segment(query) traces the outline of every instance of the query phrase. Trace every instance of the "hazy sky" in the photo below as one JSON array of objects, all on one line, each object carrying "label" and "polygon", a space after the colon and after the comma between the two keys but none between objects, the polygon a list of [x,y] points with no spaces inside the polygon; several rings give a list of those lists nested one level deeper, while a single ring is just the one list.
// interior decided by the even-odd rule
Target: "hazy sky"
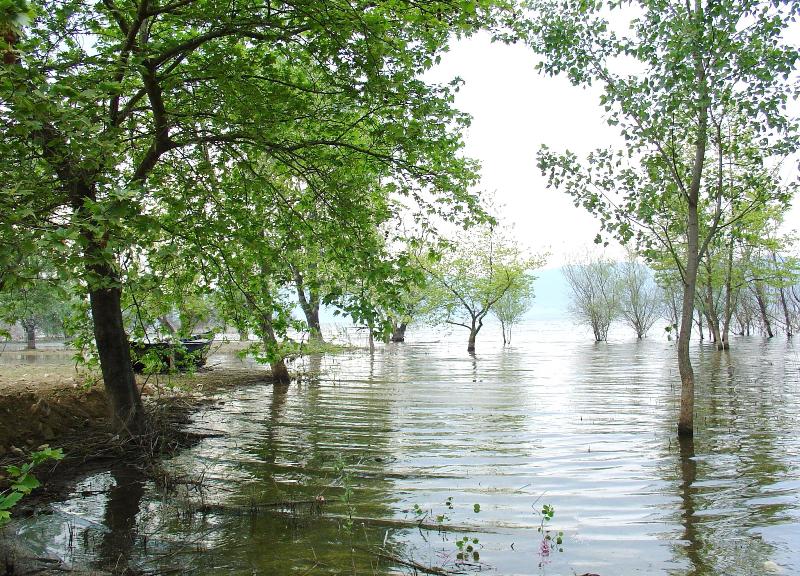
[{"label": "hazy sky", "polygon": [[[606,124],[604,111],[599,104],[600,90],[574,87],[563,77],[551,78],[540,75],[534,68],[536,59],[532,51],[523,45],[508,45],[490,42],[488,35],[480,35],[454,43],[450,52],[443,56],[441,64],[426,77],[429,81],[446,82],[459,75],[466,82],[456,97],[455,107],[472,115],[473,122],[466,135],[466,153],[482,163],[482,190],[495,193],[498,203],[506,206],[501,212],[504,219],[513,224],[516,237],[534,251],[550,250],[551,254],[547,267],[560,266],[566,257],[586,249],[596,249],[593,240],[599,229],[598,222],[582,208],[575,207],[566,193],[546,188],[546,180],[536,167],[536,153],[543,143],[558,151],[569,149],[581,156],[596,148],[610,145],[621,146],[622,140],[615,129]],[[800,211],[796,207],[787,218],[788,227],[797,228],[800,223]],[[606,249],[612,257],[621,257],[624,251],[617,244]],[[796,164],[793,160],[790,168],[796,172]]]},{"label": "hazy sky", "polygon": [[[482,190],[495,193],[498,204],[505,205],[500,214],[513,225],[516,237],[535,251],[549,250],[552,254],[547,266],[559,266],[567,255],[594,246],[593,240],[599,229],[598,222],[583,209],[575,207],[566,193],[546,188],[546,180],[536,167],[536,153],[543,143],[557,150],[569,149],[582,155],[598,147],[621,141],[616,132],[606,124],[603,109],[598,105],[599,91],[573,87],[565,78],[546,78],[533,70],[536,61],[532,51],[524,46],[490,42],[488,35],[480,35],[454,43],[450,53],[443,56],[441,64],[427,77],[431,80],[445,82],[458,75],[466,82],[456,97],[456,107],[472,115],[474,120],[466,135],[466,154],[482,162]],[[619,255],[618,247],[612,254]]]}]

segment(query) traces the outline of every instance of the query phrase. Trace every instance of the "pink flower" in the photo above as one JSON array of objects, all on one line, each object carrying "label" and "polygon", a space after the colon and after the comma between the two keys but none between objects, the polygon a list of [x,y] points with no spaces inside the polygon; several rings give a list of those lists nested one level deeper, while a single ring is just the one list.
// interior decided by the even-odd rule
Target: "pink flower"
[{"label": "pink flower", "polygon": [[540,557],[549,557],[551,550],[550,541],[543,538],[540,545],[539,552]]}]

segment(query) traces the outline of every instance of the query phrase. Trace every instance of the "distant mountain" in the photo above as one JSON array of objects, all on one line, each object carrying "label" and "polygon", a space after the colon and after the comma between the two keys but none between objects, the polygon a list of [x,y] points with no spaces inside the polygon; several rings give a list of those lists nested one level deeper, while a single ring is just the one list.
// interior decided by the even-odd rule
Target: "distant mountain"
[{"label": "distant mountain", "polygon": [[[532,308],[524,317],[528,320],[544,320],[563,319],[568,316],[568,309],[570,289],[563,277],[560,267],[551,269],[538,270],[534,273],[537,277],[534,285],[535,297]],[[348,318],[341,316],[335,316],[332,309],[323,307],[320,312],[322,323],[349,323]],[[298,319],[303,317],[301,310],[298,305],[295,311],[295,315]]]},{"label": "distant mountain", "polygon": [[525,319],[561,319],[567,317],[568,311],[570,289],[564,278],[560,267],[535,271],[537,278],[534,285],[535,297],[532,309],[526,314]]}]

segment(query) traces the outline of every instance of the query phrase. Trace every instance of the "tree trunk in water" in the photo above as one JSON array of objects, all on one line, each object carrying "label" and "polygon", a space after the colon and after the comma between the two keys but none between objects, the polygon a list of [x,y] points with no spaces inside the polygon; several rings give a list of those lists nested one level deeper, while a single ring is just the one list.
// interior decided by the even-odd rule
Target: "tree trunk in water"
[{"label": "tree trunk in water", "polygon": [[481,327],[477,327],[473,324],[472,329],[471,327],[470,332],[467,351],[474,354],[476,347],[475,345],[476,341],[476,337],[480,328]]},{"label": "tree trunk in water", "polygon": [[723,348],[719,320],[716,311],[713,294],[713,289],[710,284],[707,285],[706,296],[706,301],[708,325],[713,338],[713,340],[718,350],[722,350]]},{"label": "tree trunk in water", "polygon": [[756,282],[754,290],[762,319],[763,324],[769,338],[774,336],[768,314],[765,295],[764,296],[763,287],[760,282]]},{"label": "tree trunk in water", "polygon": [[247,330],[238,330],[239,338],[240,341],[247,341],[249,338]]},{"label": "tree trunk in water", "polygon": [[93,272],[107,282],[112,283],[112,287],[95,289],[89,291],[95,339],[105,386],[112,409],[112,424],[115,430],[133,435],[140,433],[144,427],[143,409],[133,370],[130,353],[130,345],[124,327],[121,309],[121,292],[116,274],[108,264],[101,264],[91,267]]},{"label": "tree trunk in water", "polygon": [[725,282],[725,301],[721,345],[723,350],[728,350],[730,346],[729,341],[730,325],[734,310],[732,299],[732,277],[734,244],[732,236],[729,243],[728,258]]},{"label": "tree trunk in water", "polygon": [[507,345],[508,341],[506,334],[506,327],[505,323],[502,319],[501,322],[501,328],[503,340],[503,344],[504,348]]},{"label": "tree trunk in water", "polygon": [[594,337],[596,342],[600,342],[602,341],[602,337],[599,324],[596,320],[592,320],[592,328]]},{"label": "tree trunk in water", "polygon": [[276,383],[281,384],[289,384],[291,380],[285,361],[282,358],[270,363],[271,370],[273,379]]},{"label": "tree trunk in water", "polygon": [[[700,252],[699,239],[699,218],[698,214],[699,196],[706,151],[708,120],[708,90],[706,74],[700,51],[701,38],[695,38],[693,49],[694,65],[697,82],[699,107],[698,130],[690,185],[687,196],[687,248],[680,330],[678,345],[678,363],[681,380],[681,397],[678,430],[679,437],[692,437],[694,432],[693,420],[694,400],[694,374],[690,358],[690,344]],[[699,20],[697,34],[702,34],[703,18],[700,0],[695,0],[695,11]]]},{"label": "tree trunk in water", "polygon": [[788,338],[792,338],[792,330],[791,317],[789,313],[788,308],[786,301],[784,289],[782,286],[779,290],[780,299],[784,316],[786,328],[786,334]]},{"label": "tree trunk in water", "polygon": [[[789,312],[784,288],[782,284],[779,287],[779,297],[784,317],[786,327],[785,329],[787,338],[791,338],[792,334],[792,330],[791,317]],[[772,252],[772,257],[776,270],[778,266],[777,257],[775,252]]]},{"label": "tree trunk in water", "polygon": [[276,354],[276,359],[270,362],[271,371],[274,382],[280,384],[288,384],[291,380],[289,373],[284,360],[279,354],[278,342],[272,324],[271,314],[262,314],[261,323],[262,337],[267,353],[271,350]]},{"label": "tree trunk in water", "polygon": [[313,303],[310,310],[306,313],[306,317],[310,330],[310,338],[322,342],[324,341],[321,330],[321,326],[319,316],[319,301]]},{"label": "tree trunk in water", "polygon": [[36,350],[36,337],[35,326],[29,325],[22,325],[25,329],[26,333],[26,350]]},{"label": "tree trunk in water", "polygon": [[704,325],[703,321],[704,313],[702,310],[696,310],[696,318],[693,314],[694,322],[696,323],[699,335],[700,340],[704,342]]},{"label": "tree trunk in water", "polygon": [[[694,234],[689,233],[689,260],[686,272],[680,330],[678,341],[678,363],[681,380],[681,398],[678,428],[678,435],[684,437],[693,436],[694,382],[694,374],[689,353],[689,349],[692,327],[692,320],[694,309],[694,297],[697,267],[697,214],[695,205],[694,218]],[[694,243],[694,252],[690,246]],[[690,223],[692,218],[690,209]]]},{"label": "tree trunk in water", "polygon": [[375,350],[374,327],[374,325],[370,322],[367,327],[368,329],[368,344],[370,353],[373,354]]},{"label": "tree trunk in water", "polygon": [[393,331],[391,337],[391,341],[397,343],[404,342],[405,338],[405,334],[407,326],[407,322],[402,322],[398,325],[393,323]]}]

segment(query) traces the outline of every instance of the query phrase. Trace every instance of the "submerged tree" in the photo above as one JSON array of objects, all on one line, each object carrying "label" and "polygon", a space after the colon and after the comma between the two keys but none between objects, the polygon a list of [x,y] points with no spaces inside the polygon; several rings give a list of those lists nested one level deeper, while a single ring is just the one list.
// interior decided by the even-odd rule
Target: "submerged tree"
[{"label": "submerged tree", "polygon": [[37,333],[41,332],[63,336],[65,322],[70,313],[69,297],[66,291],[56,283],[56,279],[38,277],[18,284],[0,295],[0,319],[11,324],[18,322],[25,332],[27,349],[36,350]]},{"label": "submerged tree", "polygon": [[644,338],[649,330],[661,315],[660,308],[661,304],[657,286],[654,281],[651,270],[644,264],[636,259],[635,255],[631,255],[628,260],[619,266],[620,313],[625,322],[636,332],[638,339]]},{"label": "submerged tree", "polygon": [[571,297],[570,308],[571,312],[578,321],[591,327],[596,342],[607,340],[608,331],[611,324],[618,316],[620,312],[620,296],[617,278],[616,264],[612,261],[601,257],[595,258],[587,257],[583,260],[570,262],[562,267],[562,272],[571,290]]},{"label": "submerged tree", "polygon": [[[742,214],[726,215],[723,208],[730,197],[721,169],[707,170],[708,150],[715,146],[723,152],[720,156],[736,157],[736,142],[740,135],[757,143],[761,156],[750,160],[763,163],[765,158],[785,155],[795,147],[796,126],[784,110],[795,89],[793,75],[799,52],[786,41],[786,29],[800,10],[794,1],[691,2],[638,0],[633,7],[615,2],[576,3],[569,0],[529,0],[536,12],[530,23],[530,44],[545,57],[539,68],[549,74],[566,74],[575,85],[600,84],[604,91],[601,101],[609,113],[608,122],[619,128],[625,140],[625,151],[598,150],[582,163],[572,154],[557,155],[545,150],[540,154],[540,168],[550,176],[550,184],[567,190],[578,204],[600,217],[603,228],[625,242],[636,236],[644,250],[655,245],[672,255],[683,285],[678,361],[682,385],[678,435],[693,435],[694,375],[689,354],[699,264],[714,236]],[[623,7],[633,16],[629,27],[612,26],[608,19],[609,12],[620,17]],[[636,75],[615,70],[622,58],[635,59]]]},{"label": "submerged tree", "polygon": [[541,256],[529,256],[513,241],[504,237],[491,226],[485,226],[455,243],[451,250],[432,263],[421,263],[430,275],[429,292],[429,317],[435,321],[469,329],[467,352],[475,352],[477,336],[484,324],[485,319],[503,297],[510,291],[527,289],[533,281],[532,271],[544,264],[545,258]]},{"label": "submerged tree", "polygon": [[75,286],[67,279],[58,277],[51,263],[38,256],[18,255],[13,274],[8,274],[3,283],[3,289],[0,293],[0,320],[12,324],[19,323],[25,333],[27,349],[32,350],[36,349],[37,332],[66,337],[67,328],[73,307]]},{"label": "submerged tree", "polygon": [[511,332],[513,327],[521,321],[527,311],[531,308],[535,296],[534,291],[534,277],[528,273],[518,278],[518,279],[495,304],[491,312],[500,322],[504,346],[511,343]]}]

